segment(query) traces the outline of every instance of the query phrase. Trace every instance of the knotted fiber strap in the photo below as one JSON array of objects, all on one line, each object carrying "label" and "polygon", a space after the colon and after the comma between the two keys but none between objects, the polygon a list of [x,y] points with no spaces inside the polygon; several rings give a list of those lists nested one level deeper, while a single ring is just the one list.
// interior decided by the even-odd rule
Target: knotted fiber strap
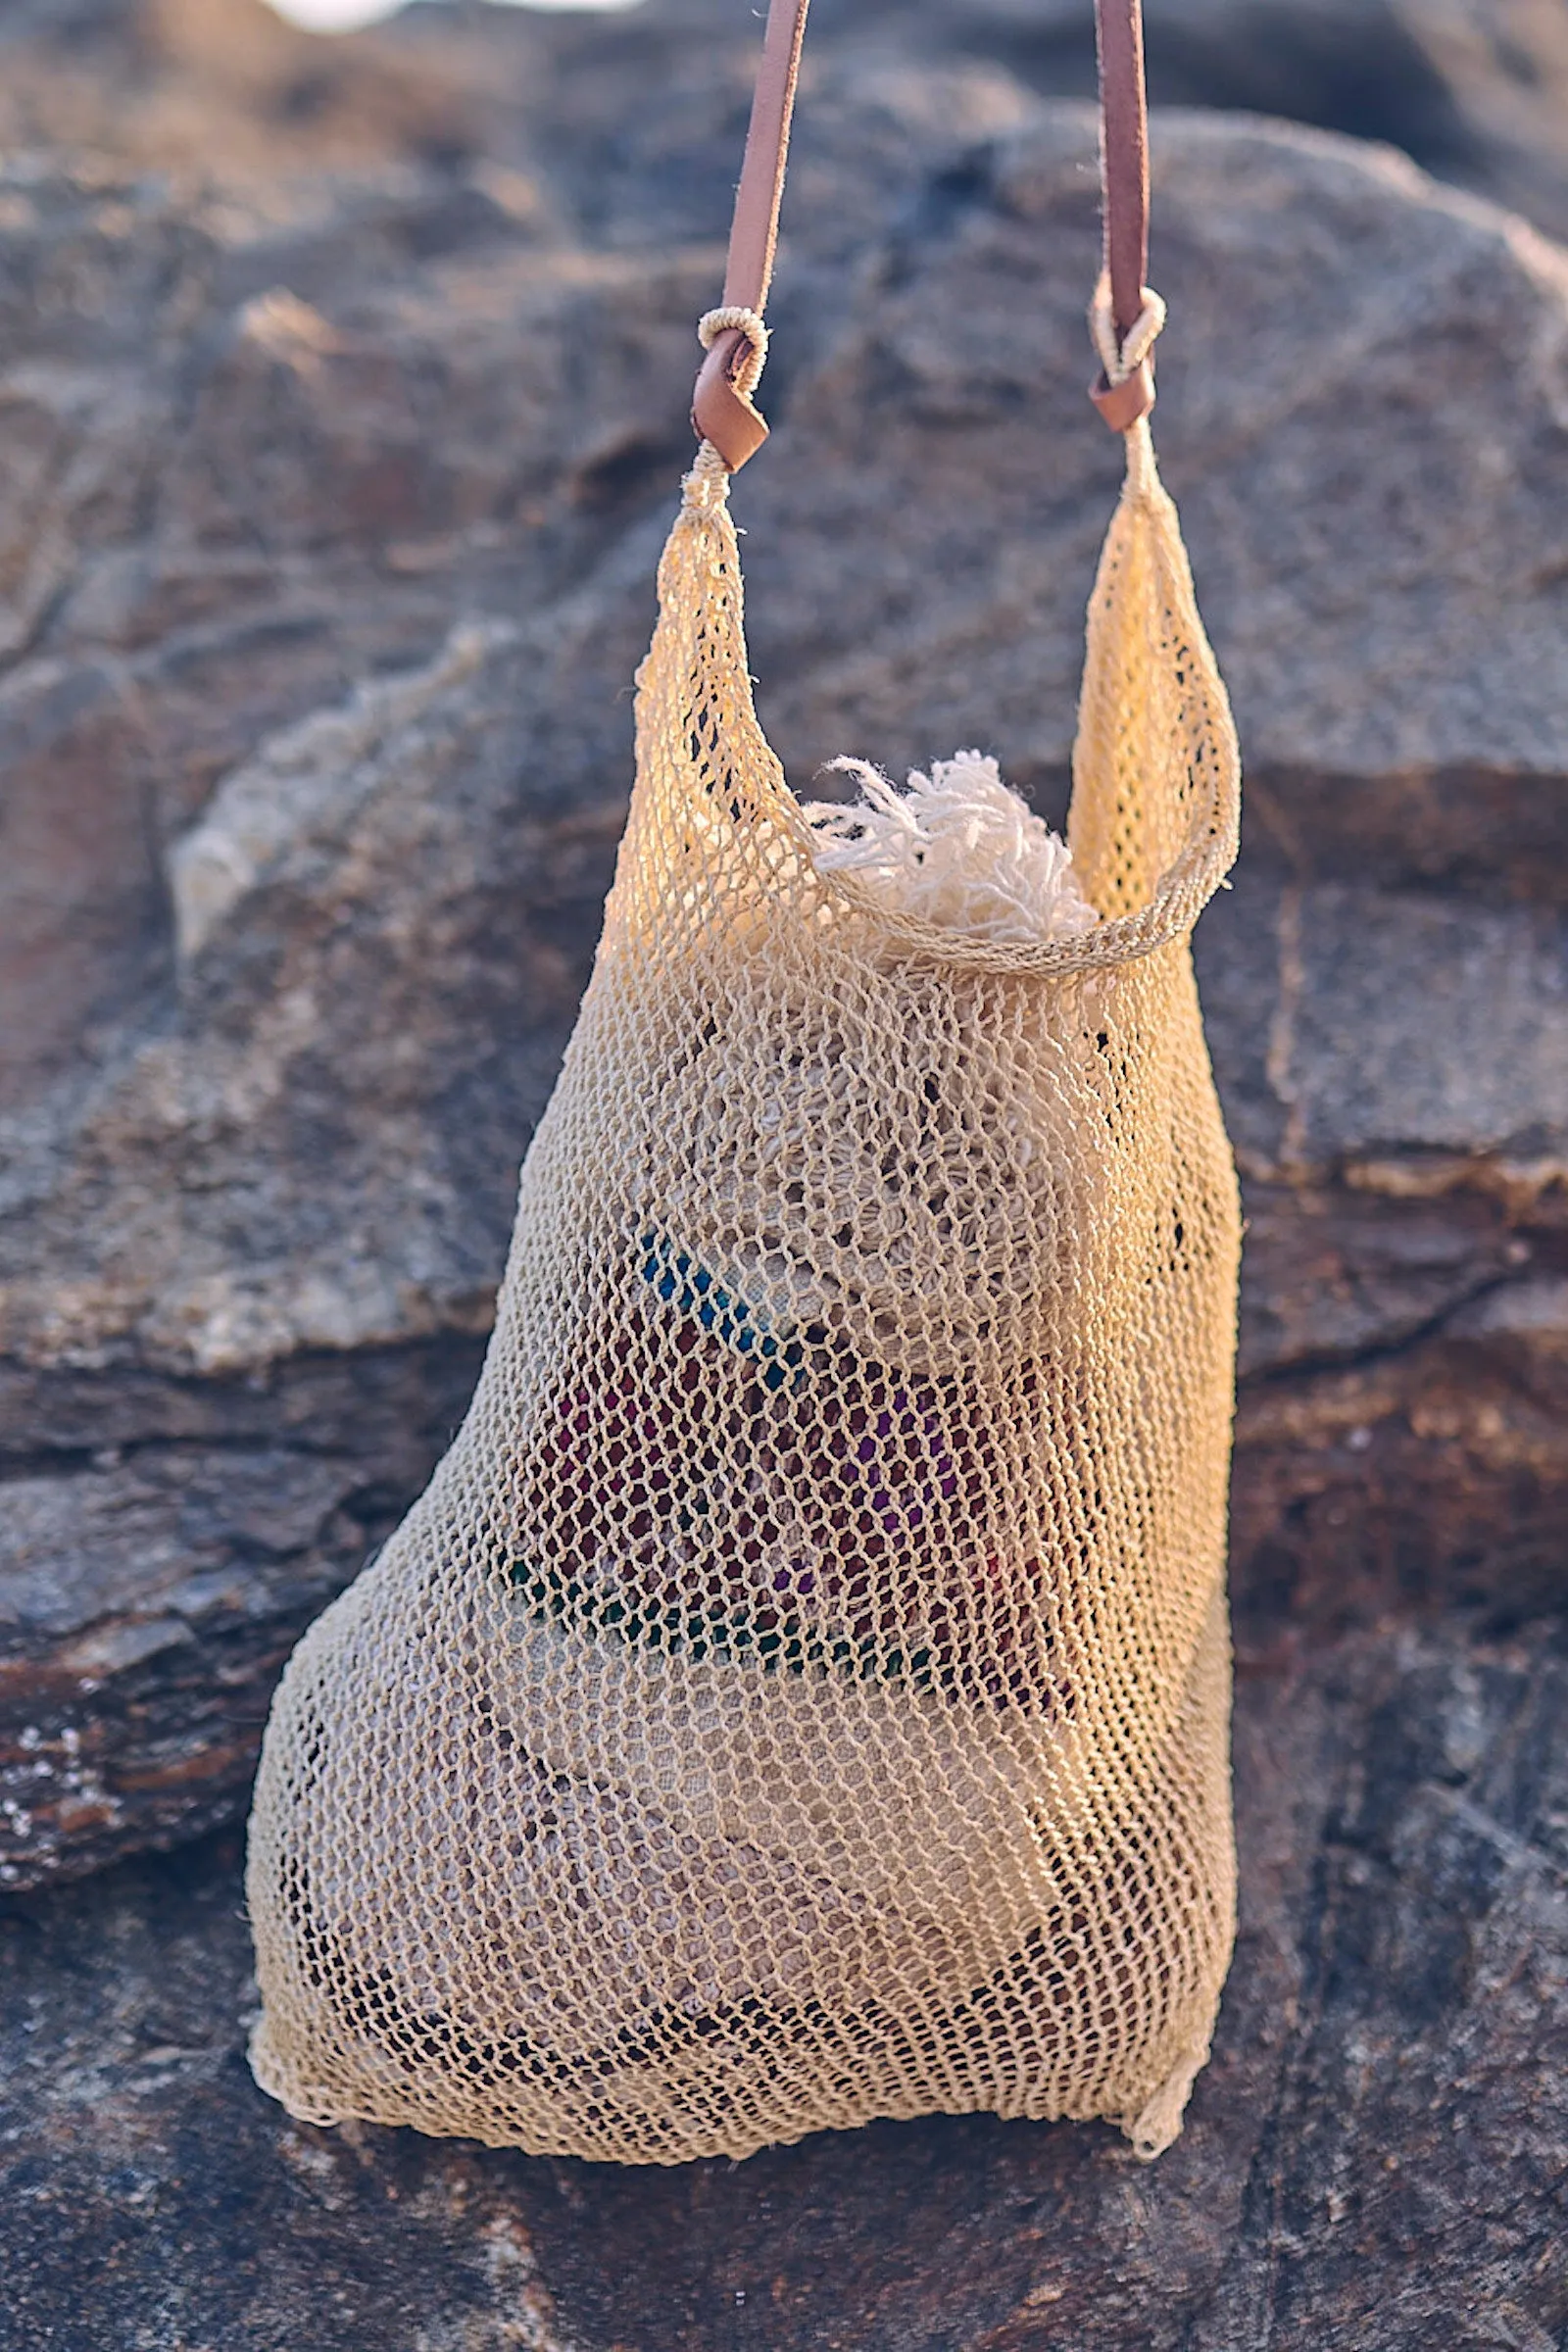
[{"label": "knotted fiber strap", "polygon": [[420,1502],[290,1661],[270,1724],[251,1832],[249,1894],[265,2011],[251,2053],[259,2081],[310,2122],[359,2117],[576,2156],[669,2163],[932,2110],[1114,2119],[1146,2155],[1168,2143],[1206,2050],[1233,1934],[1224,1544],[1238,1238],[1236,1185],[1203,1047],[1188,934],[1235,854],[1236,739],[1143,422],[1092,603],[1070,831],[1078,878],[1100,918],[1068,939],[985,941],[884,905],[855,873],[829,871],[753,711],[726,462],[710,442],[694,465],[660,571],[661,619],[638,684],[636,787],[595,970],[557,1089],[528,1154],[493,1341],[467,1420]]}]

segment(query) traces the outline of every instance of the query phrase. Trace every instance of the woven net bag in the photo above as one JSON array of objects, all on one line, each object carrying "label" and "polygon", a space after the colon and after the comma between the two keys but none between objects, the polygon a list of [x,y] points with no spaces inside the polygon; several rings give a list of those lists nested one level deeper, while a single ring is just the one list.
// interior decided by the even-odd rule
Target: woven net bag
[{"label": "woven net bag", "polygon": [[[529,1151],[493,1340],[467,1419],[428,1489],[375,1561],[300,1643],[271,1712],[252,1821],[248,1887],[264,2011],[251,2050],[258,2082],[308,2122],[364,2118],[552,2153],[654,2163],[749,2152],[821,2129],[940,2111],[1115,2121],[1147,2156],[1171,2140],[1209,2039],[1235,1928],[1224,1555],[1239,1234],[1237,1192],[1200,1027],[1189,934],[1236,853],[1236,739],[1137,392],[1141,357],[1104,344],[1129,467],[1093,596],[1068,838],[1083,919],[1034,936],[933,916],[841,858],[790,792],[752,705],[726,458],[705,440],[662,559],[658,631],[638,683],[636,786],[595,969],[556,1091]],[[722,332],[762,349],[756,313],[728,311]]]},{"label": "woven net bag", "polygon": [[936,2109],[1117,2120],[1147,2153],[1169,2140],[1205,2051],[1233,1936],[1224,1546],[1239,1225],[1235,1183],[1200,1029],[1188,932],[1235,852],[1238,766],[1225,697],[1197,614],[1174,512],[1145,456],[1113,520],[1093,603],[1069,838],[1096,928],[1031,949],[979,944],[880,906],[853,876],[831,877],[753,714],[725,475],[707,456],[694,470],[661,568],[661,621],[639,683],[637,786],[594,974],[558,1087],[529,1152],[495,1333],[470,1414],[429,1489],[378,1558],[300,1644],[273,1707],[252,1827],[249,1892],[266,2012],[252,2053],[259,2081],[304,2120],[371,2119],[578,2156],[668,2163]]}]

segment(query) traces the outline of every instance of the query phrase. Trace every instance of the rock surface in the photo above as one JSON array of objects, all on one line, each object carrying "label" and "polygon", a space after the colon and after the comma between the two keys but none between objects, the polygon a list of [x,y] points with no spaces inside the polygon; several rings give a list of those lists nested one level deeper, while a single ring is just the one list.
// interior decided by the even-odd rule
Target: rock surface
[{"label": "rock surface", "polygon": [[1568,2340],[1563,2070],[1568,2063],[1568,1766],[1560,1735],[1568,1676],[1561,1627],[1449,1618],[1306,1643],[1287,1613],[1245,1624],[1236,1732],[1244,1925],[1212,2064],[1198,2084],[1183,2139],[1148,2170],[1107,2130],[945,2120],[821,2137],[748,2161],[643,2173],[541,2160],[371,2129],[298,2128],[252,2086],[242,2056],[243,2015],[253,1999],[234,1837],[0,1908],[0,2063],[8,2087],[0,2143],[0,2333],[7,2343],[82,2352],[1551,2352]]},{"label": "rock surface", "polygon": [[[268,179],[298,170],[359,168],[396,154],[452,168],[480,156],[547,163],[581,216],[638,242],[677,205],[722,203],[733,172],[714,134],[744,129],[749,12],[727,0],[652,0],[615,25],[615,61],[608,64],[601,21],[569,13],[501,22],[476,0],[417,0],[390,24],[345,41],[320,42],[277,20],[261,0],[8,0],[0,24],[8,70],[0,93],[0,135],[7,150],[62,145],[96,150],[134,165]],[[1268,114],[1399,146],[1428,170],[1568,234],[1568,16],[1559,0],[1157,0],[1145,33],[1153,101]],[[1091,97],[1094,86],[1093,0],[812,0],[808,83],[822,55],[944,63],[951,74],[1003,72],[1036,95]],[[685,83],[687,138],[637,120],[650,88]],[[655,219],[642,224],[618,199],[621,182],[659,159]]]},{"label": "rock surface", "polygon": [[[93,44],[17,77],[120,145],[122,161],[19,163],[0,191],[8,464],[0,488],[0,728],[5,750],[0,1059],[0,1875],[18,1886],[210,1826],[241,1802],[271,1681],[297,1632],[396,1519],[454,1428],[479,1360],[515,1176],[585,979],[629,778],[629,680],[651,624],[653,567],[687,442],[692,319],[709,299],[746,90],[743,42],[694,43],[677,10],[615,27],[416,12],[398,37],[326,49],[244,13],[231,54],[211,6],[115,20],[141,62],[122,116],[92,118]],[[1338,1626],[1350,1589],[1432,1599],[1559,1591],[1568,1343],[1567,664],[1568,262],[1554,246],[1380,151],[1236,119],[1171,114],[1155,129],[1157,273],[1173,314],[1161,355],[1160,441],[1243,728],[1251,799],[1239,887],[1206,917],[1199,946],[1221,1084],[1250,1190],[1236,1575]],[[1061,806],[1085,599],[1117,458],[1083,398],[1082,304],[1097,246],[1091,124],[984,60],[906,59],[828,19],[802,121],[767,394],[776,439],[739,488],[763,715],[798,782],[846,748],[897,769],[979,741],[1048,808]],[[225,135],[207,182],[126,175],[127,161],[183,161],[201,114],[269,121],[302,57],[325,57],[331,89],[278,146]],[[647,102],[651,62],[685,46],[680,101]],[[550,117],[571,75],[575,147]]]},{"label": "rock surface", "polygon": [[[1397,145],[1431,171],[1528,215],[1560,235],[1568,233],[1568,15],[1557,0],[1159,0],[1147,11],[1146,43],[1151,90],[1156,104],[1199,105],[1273,115]],[[933,45],[995,59],[1044,94],[1094,93],[1094,59],[1091,0],[932,0],[918,18]],[[845,22],[866,19],[862,0],[837,0]]]},{"label": "rock surface", "polygon": [[[272,1680],[298,1632],[397,1519],[461,1415],[481,1355],[515,1176],[586,977],[629,781],[631,678],[686,438],[693,318],[712,297],[755,37],[707,0],[660,0],[620,23],[430,6],[352,42],[311,42],[248,0],[19,0],[0,14],[0,1877],[21,1888],[208,1833],[204,1842],[0,1904],[0,2340],[86,2352],[1398,2352],[1568,2346],[1562,2083],[1568,2053],[1568,1788],[1563,1526],[1568,1523],[1568,260],[1536,234],[1380,151],[1244,120],[1159,118],[1154,277],[1171,303],[1157,428],[1249,755],[1245,857],[1199,937],[1206,1010],[1250,1211],[1235,1521],[1242,1936],[1215,2053],[1178,2145],[1147,2172],[1108,2133],[957,2119],[821,2139],[746,2164],[626,2175],[371,2132],[296,2129],[252,2087],[241,2057],[249,1964],[234,1834]],[[776,438],[739,486],[762,712],[798,784],[846,748],[897,768],[978,741],[1053,813],[1061,807],[1084,604],[1116,455],[1081,397],[1096,233],[1089,118],[1041,99],[1085,89],[1087,0],[934,0],[916,12],[817,0],[764,396]],[[1169,0],[1151,38],[1156,92],[1396,135],[1430,165],[1565,227],[1561,9],[1544,0]]]}]

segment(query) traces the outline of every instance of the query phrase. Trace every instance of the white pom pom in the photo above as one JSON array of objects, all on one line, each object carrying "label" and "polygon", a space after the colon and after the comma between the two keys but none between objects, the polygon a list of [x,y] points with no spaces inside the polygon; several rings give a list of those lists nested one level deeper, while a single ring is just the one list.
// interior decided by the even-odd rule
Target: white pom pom
[{"label": "white pom pom", "polygon": [[988,942],[1032,944],[1081,935],[1100,919],[1079,890],[1066,845],[1003,781],[995,760],[971,750],[910,776],[906,794],[866,763],[844,757],[830,765],[858,779],[862,798],[853,805],[808,804],[804,811],[816,836],[815,862],[820,873],[852,873],[887,907]]}]

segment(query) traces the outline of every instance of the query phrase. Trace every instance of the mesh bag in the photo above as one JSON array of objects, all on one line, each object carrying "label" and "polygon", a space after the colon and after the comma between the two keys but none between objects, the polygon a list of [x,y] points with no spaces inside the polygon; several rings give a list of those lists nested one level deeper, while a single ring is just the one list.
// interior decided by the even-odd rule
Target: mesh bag
[{"label": "mesh bag", "polygon": [[1142,422],[1094,593],[1068,839],[1093,925],[1035,941],[975,936],[903,907],[861,871],[833,869],[753,715],[725,469],[710,446],[696,464],[661,567],[661,620],[639,682],[637,784],[596,966],[559,1083],[528,1155],[495,1333],[470,1414],[429,1488],[375,1562],[306,1636],[270,1718],[252,1827],[249,1888],[265,2012],[252,2048],[257,2079],[304,2120],[365,2118],[582,2157],[669,2163],[932,2110],[1115,2120],[1149,2155],[1172,2138],[1208,2039],[1234,1933],[1224,1553],[1239,1214],[1190,965],[1189,931],[1234,855],[1239,801],[1235,736]]},{"label": "mesh bag", "polygon": [[1164,313],[1143,283],[1148,195],[1137,0],[1101,0],[1108,268],[1093,315],[1104,371],[1092,397],[1127,444],[1128,472],[1091,606],[1067,853],[971,752],[914,778],[906,801],[866,769],[859,808],[808,810],[794,800],[752,710],[728,476],[766,437],[753,402],[805,0],[772,0],[721,309],[708,318],[694,415],[704,441],[661,566],[661,619],[639,682],[636,788],[595,969],[558,1086],[528,1154],[493,1341],[468,1417],[423,1498],[290,1661],[270,1721],[252,1821],[248,1887],[265,2009],[251,2048],[258,2081],[306,2121],[364,2118],[563,2154],[664,2164],[932,2110],[1115,2120],[1147,2156],[1170,2141],[1208,2042],[1234,1933],[1224,1547],[1240,1218],[1191,972],[1190,929],[1236,853],[1236,739],[1149,436],[1149,347]]}]

